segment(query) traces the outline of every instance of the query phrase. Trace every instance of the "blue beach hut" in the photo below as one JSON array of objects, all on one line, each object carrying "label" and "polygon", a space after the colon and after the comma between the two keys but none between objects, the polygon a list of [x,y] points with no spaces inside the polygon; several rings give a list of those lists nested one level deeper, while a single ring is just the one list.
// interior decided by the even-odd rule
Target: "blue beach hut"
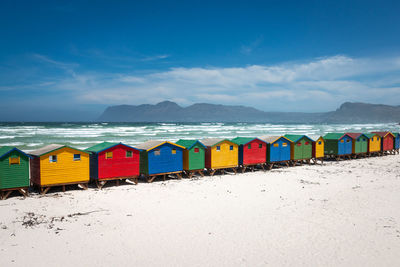
[{"label": "blue beach hut", "polygon": [[175,174],[180,180],[183,169],[183,153],[184,147],[171,142],[165,141],[160,141],[154,140],[145,142],[136,146],[136,148],[141,150],[140,155],[140,173],[145,176],[148,182],[152,182],[156,177],[162,175],[164,180],[168,174]]},{"label": "blue beach hut", "polygon": [[290,163],[288,163],[291,159],[291,145],[292,141],[291,141],[287,138],[283,136],[264,136],[259,138],[267,143],[267,164],[268,164],[270,170],[275,164],[285,163],[288,167]]},{"label": "blue beach hut", "polygon": [[400,145],[400,134],[398,133],[393,133],[394,137],[395,135],[394,142],[394,146],[395,152],[399,153]]}]

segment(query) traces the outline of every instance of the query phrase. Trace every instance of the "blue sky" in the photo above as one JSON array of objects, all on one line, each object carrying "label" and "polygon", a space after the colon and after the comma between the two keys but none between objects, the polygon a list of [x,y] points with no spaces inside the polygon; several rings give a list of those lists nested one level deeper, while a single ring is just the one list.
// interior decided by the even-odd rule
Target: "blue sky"
[{"label": "blue sky", "polygon": [[154,103],[168,99],[184,106],[201,102],[252,106],[265,111],[305,111],[309,112],[334,110],[344,101],[355,101],[400,105],[400,1],[136,1],[13,1],[0,2],[0,120],[80,120],[95,119],[108,105]]}]

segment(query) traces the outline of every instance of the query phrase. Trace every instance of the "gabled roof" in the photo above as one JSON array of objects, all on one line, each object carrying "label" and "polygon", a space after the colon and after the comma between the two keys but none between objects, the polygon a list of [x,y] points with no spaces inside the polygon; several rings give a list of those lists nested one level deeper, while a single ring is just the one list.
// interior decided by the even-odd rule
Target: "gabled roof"
[{"label": "gabled roof", "polygon": [[369,139],[375,136],[381,137],[377,134],[375,133],[368,133],[364,135],[368,137],[368,139]]},{"label": "gabled roof", "polygon": [[394,138],[394,135],[389,131],[382,131],[380,132],[372,132],[370,133],[375,133],[384,138],[385,137],[389,134],[393,136]]},{"label": "gabled roof", "polygon": [[347,132],[346,134],[350,136],[352,139],[356,139],[360,137],[362,134],[363,133],[351,133]]},{"label": "gabled roof", "polygon": [[319,135],[307,135],[308,137],[314,141],[316,141],[321,138],[323,139],[323,136]]},{"label": "gabled roof", "polygon": [[305,137],[311,141],[312,143],[313,141],[313,140],[307,136],[305,135],[297,135],[291,134],[287,134],[283,136],[285,137],[293,142],[296,142],[301,139]]},{"label": "gabled roof", "polygon": [[68,146],[64,145],[56,144],[51,144],[30,152],[29,154],[31,155],[38,156],[42,156],[49,153],[60,149],[65,147],[82,152],[88,154],[88,152]]},{"label": "gabled roof", "polygon": [[237,145],[228,139],[218,138],[206,138],[201,140],[200,140],[204,145],[208,147],[212,147],[220,143],[225,141],[233,144],[235,145]]},{"label": "gabled roof", "polygon": [[[324,139],[331,140],[338,140],[345,136],[345,135],[349,136],[347,134],[343,133],[329,133],[324,136],[323,137]],[[349,137],[351,138],[350,135]]]},{"label": "gabled roof", "polygon": [[2,158],[10,153],[14,151],[17,151],[30,158],[30,156],[25,153],[17,148],[15,147],[7,146],[3,146],[1,147],[0,148],[0,158]]},{"label": "gabled roof", "polygon": [[273,143],[279,139],[282,138],[286,139],[289,142],[293,142],[284,136],[262,136],[258,138],[266,142],[267,143]]},{"label": "gabled roof", "polygon": [[263,142],[266,143],[265,141],[258,138],[250,137],[238,137],[231,139],[232,142],[238,145],[245,145],[255,140],[258,140]]},{"label": "gabled roof", "polygon": [[155,140],[151,140],[137,145],[136,144],[136,148],[139,149],[147,151],[149,151],[155,148],[167,143],[174,146],[184,149],[186,148],[184,147],[171,142],[165,141]]},{"label": "gabled roof", "polygon": [[201,145],[204,149],[205,147],[205,145],[198,140],[189,140],[181,139],[177,141],[176,144],[181,146],[185,147],[185,148],[190,150],[194,145],[198,144]]},{"label": "gabled roof", "polygon": [[84,150],[88,152],[99,153],[113,147],[118,145],[122,145],[136,150],[139,150],[135,148],[124,144],[120,142],[121,143],[103,142],[102,142],[86,149]]}]

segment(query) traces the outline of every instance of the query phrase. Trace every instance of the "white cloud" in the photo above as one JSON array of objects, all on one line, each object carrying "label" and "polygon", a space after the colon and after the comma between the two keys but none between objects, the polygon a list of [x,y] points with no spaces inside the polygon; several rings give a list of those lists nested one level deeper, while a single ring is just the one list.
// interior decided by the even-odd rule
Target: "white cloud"
[{"label": "white cloud", "polygon": [[[265,110],[299,110],[303,111],[324,110],[332,110],[345,101],[363,101],[375,103],[400,104],[400,89],[398,85],[400,70],[400,58],[355,58],[340,55],[331,57],[321,58],[305,62],[295,62],[269,66],[261,65],[251,65],[242,67],[228,68],[211,67],[207,68],[198,67],[194,68],[176,68],[139,75],[131,75],[126,73],[112,74],[79,72],[73,71],[49,86],[48,90],[57,91],[59,96],[64,92],[73,97],[70,101],[78,103],[127,104],[155,103],[166,99],[173,100],[186,105],[198,102],[205,102],[227,104],[238,104],[256,107]],[[54,61],[46,57],[37,56],[40,60],[56,65],[62,66],[65,63]],[[69,63],[65,65],[71,67]]]}]

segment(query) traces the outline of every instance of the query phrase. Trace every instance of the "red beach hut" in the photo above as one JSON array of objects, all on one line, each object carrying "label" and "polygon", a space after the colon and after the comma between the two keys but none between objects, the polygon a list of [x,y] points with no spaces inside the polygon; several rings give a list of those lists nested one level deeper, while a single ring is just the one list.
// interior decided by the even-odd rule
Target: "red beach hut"
[{"label": "red beach hut", "polygon": [[237,137],[231,140],[231,141],[235,143],[239,146],[239,165],[242,169],[242,172],[244,172],[248,166],[254,171],[254,166],[259,165],[264,169],[264,165],[266,165],[267,158],[267,143],[261,139],[249,137]]},{"label": "red beach hut", "polygon": [[105,185],[106,182],[110,180],[116,180],[118,185],[120,179],[132,179],[134,183],[138,182],[140,158],[140,150],[121,143],[114,143],[104,142],[86,149],[85,151],[90,152],[90,178],[96,181],[98,187],[100,188]]}]

